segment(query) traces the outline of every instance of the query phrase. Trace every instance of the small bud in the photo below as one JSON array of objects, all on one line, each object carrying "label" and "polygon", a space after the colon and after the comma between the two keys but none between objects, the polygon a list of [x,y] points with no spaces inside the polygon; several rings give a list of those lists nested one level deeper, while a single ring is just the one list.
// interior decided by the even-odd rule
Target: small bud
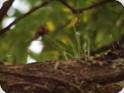
[{"label": "small bud", "polygon": [[40,26],[37,30],[35,34],[33,39],[38,39],[36,38],[42,37],[48,33],[48,29],[43,26]]}]

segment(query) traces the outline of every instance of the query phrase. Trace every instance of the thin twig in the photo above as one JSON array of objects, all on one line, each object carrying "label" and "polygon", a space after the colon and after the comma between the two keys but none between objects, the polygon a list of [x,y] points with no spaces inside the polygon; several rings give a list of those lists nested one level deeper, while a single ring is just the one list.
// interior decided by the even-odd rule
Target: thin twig
[{"label": "thin twig", "polygon": [[[80,13],[84,13],[82,12],[89,10],[93,8],[100,7],[100,6],[113,1],[115,0],[104,0],[100,2],[94,4],[84,8],[76,9],[76,8],[72,6],[64,0],[57,0],[69,9],[71,10],[71,12],[77,15]],[[65,24],[58,26],[57,29],[63,28],[71,22],[73,20],[68,20]]]},{"label": "thin twig", "polygon": [[95,8],[99,7],[105,4],[109,3],[113,1],[116,1],[114,0],[104,0],[96,3],[87,7],[77,9],[74,7],[73,7],[65,1],[63,0],[59,0],[59,2],[60,2],[65,6],[73,12],[71,13],[78,14],[83,13],[85,11]]},{"label": "thin twig", "polygon": [[85,11],[95,8],[99,7],[108,3],[115,1],[116,0],[105,0],[101,1],[92,5],[85,8],[80,8],[75,10],[75,13],[83,13]]},{"label": "thin twig", "polygon": [[63,0],[59,0],[59,2],[60,2],[69,9],[70,9],[72,13],[74,13],[76,9],[74,9],[76,8],[67,3],[67,1]]},{"label": "thin twig", "polygon": [[6,32],[9,31],[12,26],[18,22],[23,19],[37,10],[49,4],[51,1],[44,1],[44,2],[37,6],[33,8],[28,12],[25,14],[17,18],[15,19],[17,20],[15,20],[10,24],[6,27],[0,30],[0,35],[1,35]]},{"label": "thin twig", "polygon": [[0,10],[0,23],[2,21],[4,17],[7,13],[9,9],[14,1],[15,0],[8,0],[4,2],[2,8]]}]

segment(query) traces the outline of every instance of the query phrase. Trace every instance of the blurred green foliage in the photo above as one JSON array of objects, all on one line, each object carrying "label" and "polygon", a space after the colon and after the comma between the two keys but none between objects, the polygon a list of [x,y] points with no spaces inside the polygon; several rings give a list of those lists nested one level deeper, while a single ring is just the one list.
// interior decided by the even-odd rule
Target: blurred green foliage
[{"label": "blurred green foliage", "polygon": [[[8,32],[3,35],[0,36],[0,61],[11,64],[19,63],[26,63],[27,57],[27,55],[29,55],[33,58],[37,60],[38,62],[46,60],[67,60],[71,58],[76,58],[80,57],[81,54],[90,54],[90,51],[97,50],[95,49],[99,48],[104,45],[108,44],[114,40],[119,38],[122,33],[123,35],[124,29],[123,25],[124,19],[124,9],[121,4],[115,1],[86,11],[80,14],[81,15],[76,15],[72,14],[70,10],[66,7],[56,0],[50,4],[46,7],[44,7],[36,11],[19,22],[15,25],[15,28]],[[49,30],[48,34],[43,37],[42,41],[44,46],[43,50],[40,54],[36,54],[30,51],[29,50],[28,48],[30,44],[35,32],[36,32],[38,27],[40,26],[43,25],[49,29]],[[80,8],[89,6],[101,0],[68,0],[67,2],[76,8]],[[45,0],[28,0],[28,1],[31,5],[33,7],[44,1]],[[17,12],[16,14],[15,12],[15,16],[18,16],[22,14]]]}]

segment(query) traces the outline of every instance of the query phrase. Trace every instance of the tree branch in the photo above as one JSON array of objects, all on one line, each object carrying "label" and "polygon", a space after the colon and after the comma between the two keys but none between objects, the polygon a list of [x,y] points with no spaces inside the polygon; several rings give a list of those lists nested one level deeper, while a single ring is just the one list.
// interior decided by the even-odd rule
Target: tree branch
[{"label": "tree branch", "polygon": [[4,17],[7,13],[7,12],[11,6],[14,1],[15,0],[8,0],[4,2],[2,8],[0,10],[0,23],[2,21]]},{"label": "tree branch", "polygon": [[85,8],[76,9],[75,12],[75,13],[79,13],[79,14],[84,12],[85,11],[95,8],[99,7],[108,3],[115,1],[116,0],[105,0],[98,2],[92,5]]},{"label": "tree branch", "polygon": [[[107,84],[109,84],[120,81],[124,80],[124,71],[123,69],[124,65],[120,65],[123,67],[118,66],[115,68],[111,67],[116,63],[110,64],[112,65],[100,66],[92,66],[94,65],[88,66],[84,64],[80,64],[80,62],[73,60],[74,61],[66,62],[60,62],[57,68],[55,69],[56,62],[51,62],[37,63],[25,65],[0,65],[0,81],[3,86],[6,82],[7,87],[11,89],[17,85],[21,87],[21,85],[25,85],[24,87],[26,86],[27,82],[31,87],[30,83],[35,85],[44,86],[49,89],[54,91],[58,89],[56,88],[63,87],[65,89],[69,89],[66,91],[71,91],[68,93],[72,93],[72,91],[75,90],[78,92],[73,92],[74,93],[83,93],[80,91],[84,91],[86,88],[88,91],[89,83],[91,87],[94,84],[99,84],[103,86]],[[99,92],[102,93],[109,93],[107,92]],[[86,60],[80,60],[83,62]],[[85,93],[89,93],[87,92],[82,92]],[[71,88],[72,90],[70,90],[70,86]],[[45,91],[44,93],[46,93]],[[48,91],[47,93],[49,93]],[[54,93],[53,91],[52,93]],[[57,91],[56,93],[58,93]],[[62,91],[61,93],[63,93]]]},{"label": "tree branch", "polygon": [[18,22],[23,19],[37,10],[47,5],[52,1],[49,0],[47,1],[45,1],[39,5],[31,9],[30,11],[23,15],[17,18],[10,24],[6,27],[0,30],[0,35],[1,35],[10,30],[11,27]]},{"label": "tree branch", "polygon": [[115,1],[116,0],[104,0],[96,3],[87,7],[77,9],[69,4],[65,1],[63,0],[59,0],[59,2],[60,2],[65,6],[73,12],[71,13],[78,14],[83,13],[83,12],[91,9],[96,8],[108,3]]},{"label": "tree branch", "polygon": [[76,7],[72,7],[69,3],[68,5],[67,1],[63,0],[59,0],[59,2],[60,2],[69,9],[70,9],[72,13],[74,13],[76,9],[74,8]]}]

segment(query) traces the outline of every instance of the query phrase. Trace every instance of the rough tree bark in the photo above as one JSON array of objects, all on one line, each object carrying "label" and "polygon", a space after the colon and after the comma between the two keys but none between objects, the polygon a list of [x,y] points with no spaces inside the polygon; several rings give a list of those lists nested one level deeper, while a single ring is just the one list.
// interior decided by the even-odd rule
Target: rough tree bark
[{"label": "rough tree bark", "polygon": [[89,57],[85,56],[79,59],[74,59],[66,62],[64,61],[50,61],[46,62],[29,64],[25,65],[0,65],[0,83],[5,90],[9,93],[58,93],[118,93],[118,90],[119,92],[121,88],[122,87],[117,84],[116,83],[124,80],[124,64],[123,66],[124,58],[124,50],[117,50],[117,51],[110,55],[110,52],[108,55],[104,55],[97,57]]}]

